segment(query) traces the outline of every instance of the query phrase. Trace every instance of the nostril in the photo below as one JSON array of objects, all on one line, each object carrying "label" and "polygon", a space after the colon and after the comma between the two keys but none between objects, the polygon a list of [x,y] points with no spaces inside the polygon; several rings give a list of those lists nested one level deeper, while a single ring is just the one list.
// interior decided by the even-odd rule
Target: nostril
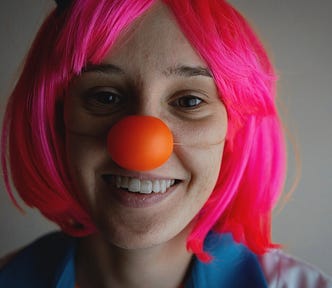
[{"label": "nostril", "polygon": [[107,142],[108,150],[114,162],[115,162],[120,166],[129,170],[140,171],[145,171],[154,169],[160,166],[166,162],[172,153],[173,149],[173,136],[169,128],[161,119],[150,116],[129,116],[122,119],[111,128],[108,134]]}]

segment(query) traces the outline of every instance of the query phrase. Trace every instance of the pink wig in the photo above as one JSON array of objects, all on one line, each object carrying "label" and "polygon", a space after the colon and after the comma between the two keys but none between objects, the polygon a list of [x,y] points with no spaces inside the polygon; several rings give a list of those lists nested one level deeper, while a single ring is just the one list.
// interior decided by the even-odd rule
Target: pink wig
[{"label": "pink wig", "polygon": [[[256,253],[263,253],[267,248],[275,246],[271,243],[271,211],[282,189],[285,175],[285,149],[281,126],[274,102],[276,78],[271,64],[261,43],[242,16],[224,0],[163,0],[174,15],[180,27],[194,48],[208,64],[228,113],[229,123],[220,175],[215,189],[195,220],[195,226],[187,241],[187,248],[192,251],[203,261],[209,259],[202,246],[207,233],[212,229],[222,232],[231,232],[236,240],[245,244]],[[79,204],[69,179],[65,159],[62,112],[61,106],[66,89],[72,78],[80,73],[87,64],[101,62],[120,34],[153,5],[154,0],[98,0],[77,0],[64,10],[57,9],[51,13],[42,26],[31,48],[21,75],[8,103],[3,125],[1,147],[1,158],[7,190],[16,204],[10,184],[10,175],[16,189],[27,205],[38,208],[47,218],[59,224],[66,233],[76,236],[88,235],[96,229],[89,216]]]}]

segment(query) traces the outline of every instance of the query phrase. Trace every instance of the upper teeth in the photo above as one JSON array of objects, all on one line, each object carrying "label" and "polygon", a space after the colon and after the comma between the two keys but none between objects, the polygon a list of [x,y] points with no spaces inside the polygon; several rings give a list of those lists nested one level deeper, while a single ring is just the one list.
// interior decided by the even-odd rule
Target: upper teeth
[{"label": "upper teeth", "polygon": [[127,189],[131,192],[136,192],[140,193],[149,194],[153,192],[158,193],[160,192],[163,193],[170,187],[175,183],[175,180],[166,179],[160,180],[143,180],[136,178],[127,177],[121,176],[116,176],[116,187],[118,188],[122,188]]}]

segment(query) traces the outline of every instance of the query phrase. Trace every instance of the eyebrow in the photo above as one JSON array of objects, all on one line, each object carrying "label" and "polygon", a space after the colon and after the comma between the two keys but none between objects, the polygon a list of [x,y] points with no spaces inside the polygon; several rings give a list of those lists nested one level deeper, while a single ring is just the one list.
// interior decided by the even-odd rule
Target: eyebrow
[{"label": "eyebrow", "polygon": [[163,72],[164,75],[168,77],[173,76],[191,77],[200,76],[204,76],[212,78],[212,75],[209,69],[204,67],[199,66],[195,66],[195,67],[183,65],[179,65],[179,66],[170,67],[164,71]]},{"label": "eyebrow", "polygon": [[[212,78],[212,74],[208,68],[197,66],[177,65],[179,66],[173,66],[169,67],[161,73],[167,77],[175,76],[188,77],[203,76]],[[115,65],[111,64],[105,64],[101,63],[103,64],[89,64],[85,67],[82,69],[82,73],[96,72],[100,73],[111,74],[120,74],[124,75],[126,73],[121,68]]]},{"label": "eyebrow", "polygon": [[82,73],[96,72],[108,74],[125,74],[123,70],[119,67],[115,65],[111,64],[105,64],[101,63],[103,64],[88,64],[87,66],[82,69]]}]

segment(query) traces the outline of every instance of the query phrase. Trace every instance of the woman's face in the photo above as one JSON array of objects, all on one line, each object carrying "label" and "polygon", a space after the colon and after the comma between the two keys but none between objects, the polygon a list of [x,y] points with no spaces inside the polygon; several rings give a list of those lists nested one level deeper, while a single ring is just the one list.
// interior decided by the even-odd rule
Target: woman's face
[{"label": "woman's face", "polygon": [[[64,103],[66,136],[66,150],[70,175],[81,201],[102,234],[111,244],[130,249],[148,247],[166,242],[185,230],[207,200],[215,185],[220,169],[227,124],[226,110],[217,93],[216,87],[206,64],[192,48],[165,7],[156,4],[147,14],[134,24],[130,31],[121,37],[100,65],[90,65],[72,83]],[[122,118],[132,114],[137,115],[150,115],[162,119],[170,128],[174,136],[174,141],[181,145],[175,145],[171,158],[161,166],[148,172],[138,172],[125,170],[114,163],[107,151],[106,140],[109,129]]]}]

